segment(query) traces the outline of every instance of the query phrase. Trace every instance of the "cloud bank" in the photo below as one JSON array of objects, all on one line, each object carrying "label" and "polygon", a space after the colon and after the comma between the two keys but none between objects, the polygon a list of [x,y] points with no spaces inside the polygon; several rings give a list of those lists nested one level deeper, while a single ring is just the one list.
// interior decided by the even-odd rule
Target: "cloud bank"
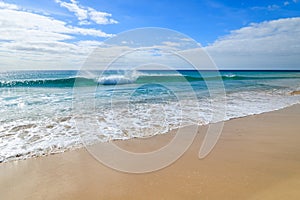
[{"label": "cloud bank", "polygon": [[[26,10],[14,4],[10,4],[0,1],[0,70],[31,69],[62,69],[63,67],[70,68],[78,68],[83,61],[86,55],[88,55],[95,46],[101,44],[96,38],[108,38],[113,36],[113,34],[106,33],[98,29],[92,28],[85,28],[69,25],[67,22],[56,19],[50,16],[34,13],[31,11]],[[96,39],[94,41],[77,40],[78,38],[88,36]]]},{"label": "cloud bank", "polygon": [[[89,7],[82,6],[75,0],[68,2],[60,0],[55,0],[60,6],[67,9],[75,15],[79,22],[78,26],[71,25],[65,21],[57,19],[51,16],[32,12],[14,4],[10,4],[0,1],[0,70],[37,69],[79,69],[85,60],[92,51],[103,44],[101,41],[106,38],[112,37],[113,35],[94,28],[89,28],[79,25],[91,23],[104,25],[117,23],[109,13],[101,12]],[[207,51],[220,69],[300,69],[299,63],[300,51],[300,17],[280,19],[258,23],[253,23],[245,27],[231,31],[228,35],[221,37],[211,44],[203,48]],[[111,47],[111,51],[104,50],[108,59],[117,52],[121,52],[125,49],[129,51],[135,48],[131,41],[121,41],[122,46],[118,47]],[[167,40],[162,42],[160,47],[165,46],[171,48],[177,49],[184,45],[186,41]],[[193,50],[184,52],[186,54]]]},{"label": "cloud bank", "polygon": [[229,35],[220,38],[213,43],[205,48],[215,61],[220,68],[263,69],[299,69],[300,45],[300,17],[295,18],[288,18],[262,22],[263,23],[253,23],[246,27],[237,30],[231,31]]}]

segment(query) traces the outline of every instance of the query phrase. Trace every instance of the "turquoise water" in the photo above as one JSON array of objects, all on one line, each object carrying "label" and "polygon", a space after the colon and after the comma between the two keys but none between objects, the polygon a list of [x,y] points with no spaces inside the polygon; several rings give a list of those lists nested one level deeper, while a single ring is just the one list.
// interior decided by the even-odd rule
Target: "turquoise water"
[{"label": "turquoise water", "polygon": [[[289,93],[300,89],[300,71],[221,71],[220,73],[212,71],[159,71],[108,71],[104,72],[92,71],[85,73],[79,73],[75,71],[20,71],[0,72],[0,162],[50,154],[55,153],[82,146],[81,133],[76,128],[74,118],[77,116],[92,117],[97,119],[100,133],[96,140],[93,134],[88,136],[92,144],[95,140],[107,141],[113,139],[126,139],[134,137],[144,137],[164,133],[184,125],[195,124],[206,124],[214,122],[212,116],[216,108],[214,102],[225,99],[223,106],[227,109],[223,120],[275,110],[300,102],[300,96],[293,96]],[[78,102],[85,107],[79,109],[73,106]],[[93,103],[86,101],[89,97],[93,99]]]},{"label": "turquoise water", "polygon": [[300,71],[220,71],[222,72],[204,71],[200,72],[191,70],[167,71],[150,70],[146,71],[131,72],[125,71],[108,71],[103,73],[100,71],[93,71],[95,77],[77,77],[78,71],[20,71],[4,72],[0,73],[0,88],[11,87],[73,87],[75,80],[79,81],[83,84],[80,86],[92,86],[96,83],[103,85],[137,84],[159,82],[179,82],[186,81],[191,82],[210,81],[222,79],[225,83],[236,80],[245,82],[239,82],[242,86],[242,84],[252,80],[279,80],[292,79],[296,80],[300,78]]}]

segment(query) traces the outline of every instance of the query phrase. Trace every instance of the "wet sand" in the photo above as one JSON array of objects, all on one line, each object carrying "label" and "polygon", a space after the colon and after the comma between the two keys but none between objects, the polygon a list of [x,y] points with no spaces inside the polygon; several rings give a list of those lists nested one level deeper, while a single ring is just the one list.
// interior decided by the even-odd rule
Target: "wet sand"
[{"label": "wet sand", "polygon": [[[199,161],[198,156],[200,146],[203,140],[207,127],[200,127],[195,141],[182,157],[170,166],[155,172],[143,174],[131,174],[115,171],[101,164],[92,157],[84,148],[77,150],[49,156],[0,164],[0,199],[95,199],[219,199],[261,199],[265,200],[284,199],[295,200],[300,198],[300,104],[282,110],[231,120],[225,123],[221,137],[212,152],[205,158]],[[120,147],[138,152],[146,152],[163,146],[173,138],[173,133],[145,139],[137,139],[116,142]]]},{"label": "wet sand", "polygon": [[294,91],[290,93],[292,94],[290,95],[300,95],[300,91]]}]

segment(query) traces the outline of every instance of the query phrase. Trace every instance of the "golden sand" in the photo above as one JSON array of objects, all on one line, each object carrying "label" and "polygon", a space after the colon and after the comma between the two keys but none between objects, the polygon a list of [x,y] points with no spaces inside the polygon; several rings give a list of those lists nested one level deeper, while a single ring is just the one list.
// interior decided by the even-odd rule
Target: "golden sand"
[{"label": "golden sand", "polygon": [[294,91],[289,94],[293,95],[300,95],[300,91]]},{"label": "golden sand", "polygon": [[[300,200],[300,105],[296,105],[289,108],[264,114],[231,120],[226,122],[220,139],[212,152],[205,159],[199,160],[198,155],[200,145],[207,127],[201,127],[195,141],[185,154],[172,165],[156,172],[144,174],[128,174],[119,172],[104,166],[98,162],[84,149],[67,152],[50,156],[0,164],[0,199],[6,200],[21,199],[132,199],[212,199],[221,200],[228,199],[232,200],[237,199],[269,200],[279,199]],[[145,139],[136,139],[118,142],[118,145],[124,148],[142,152],[160,147],[172,139],[173,134],[167,134]]]}]

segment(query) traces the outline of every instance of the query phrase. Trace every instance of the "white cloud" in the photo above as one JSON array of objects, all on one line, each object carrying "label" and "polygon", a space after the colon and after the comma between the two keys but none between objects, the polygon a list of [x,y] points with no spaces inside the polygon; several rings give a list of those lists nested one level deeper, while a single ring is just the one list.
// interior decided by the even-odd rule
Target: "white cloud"
[{"label": "white cloud", "polygon": [[113,35],[105,33],[100,30],[83,28],[68,26],[65,22],[51,18],[51,17],[28,12],[24,11],[16,10],[1,9],[0,12],[0,30],[1,38],[5,40],[16,40],[14,39],[31,40],[35,39],[44,40],[51,40],[53,36],[55,40],[71,39],[73,37],[69,34],[86,35],[101,37],[110,37]]},{"label": "white cloud", "polygon": [[65,7],[66,8],[71,12],[73,12],[77,17],[79,21],[84,20],[88,18],[88,14],[86,10],[80,7],[79,6],[75,0],[71,0],[71,2],[70,3],[61,1],[59,0],[55,0],[55,2],[59,4],[61,7]]},{"label": "white cloud", "polygon": [[92,21],[96,23],[97,24],[103,25],[108,24],[114,24],[118,23],[116,20],[112,19],[111,20],[112,14],[104,12],[97,11],[94,9],[89,7],[85,7],[81,5],[75,0],[70,0],[70,2],[65,2],[60,0],[56,0],[54,1],[60,5],[60,6],[65,8],[74,13],[79,21],[79,24],[82,25],[90,24],[89,20],[90,21]]},{"label": "white cloud", "polygon": [[39,14],[24,9],[16,5],[0,2],[0,58],[0,70],[15,69],[30,69],[34,68],[43,69],[56,69],[64,67],[69,68],[78,68],[87,56],[97,45],[101,45],[101,42],[95,41],[88,41],[74,42],[81,36],[91,36],[99,38],[105,38],[113,36],[113,34],[109,34],[102,31],[90,28],[85,28],[70,26],[66,22],[52,18],[53,17]]},{"label": "white cloud", "polygon": [[299,69],[300,45],[300,17],[298,18],[289,18],[270,21],[266,21],[261,23],[255,23],[251,24],[247,27],[232,31],[229,35],[219,39],[212,44],[204,48],[208,51],[219,66],[234,68],[236,67],[249,68],[281,68],[286,67]]},{"label": "white cloud", "polygon": [[266,8],[269,10],[276,10],[280,8],[281,7],[275,4],[272,5],[270,5]]},{"label": "white cloud", "polygon": [[11,4],[6,3],[2,1],[0,1],[0,9],[8,9],[15,10],[19,9],[17,5]]},{"label": "white cloud", "polygon": [[89,14],[90,19],[97,23],[98,24],[114,24],[119,23],[116,20],[108,18],[112,16],[111,14],[104,12],[100,12],[95,10],[91,8],[88,8]]},{"label": "white cloud", "polygon": [[290,3],[287,1],[286,0],[283,4],[284,6],[288,6]]},{"label": "white cloud", "polygon": [[279,5],[273,4],[272,5],[264,6],[266,7],[262,6],[257,6],[250,8],[253,10],[262,10],[273,11],[277,10],[281,8]]},{"label": "white cloud", "polygon": [[162,44],[170,47],[180,47],[181,45],[181,43],[168,41],[164,41],[163,43],[162,41]]}]

